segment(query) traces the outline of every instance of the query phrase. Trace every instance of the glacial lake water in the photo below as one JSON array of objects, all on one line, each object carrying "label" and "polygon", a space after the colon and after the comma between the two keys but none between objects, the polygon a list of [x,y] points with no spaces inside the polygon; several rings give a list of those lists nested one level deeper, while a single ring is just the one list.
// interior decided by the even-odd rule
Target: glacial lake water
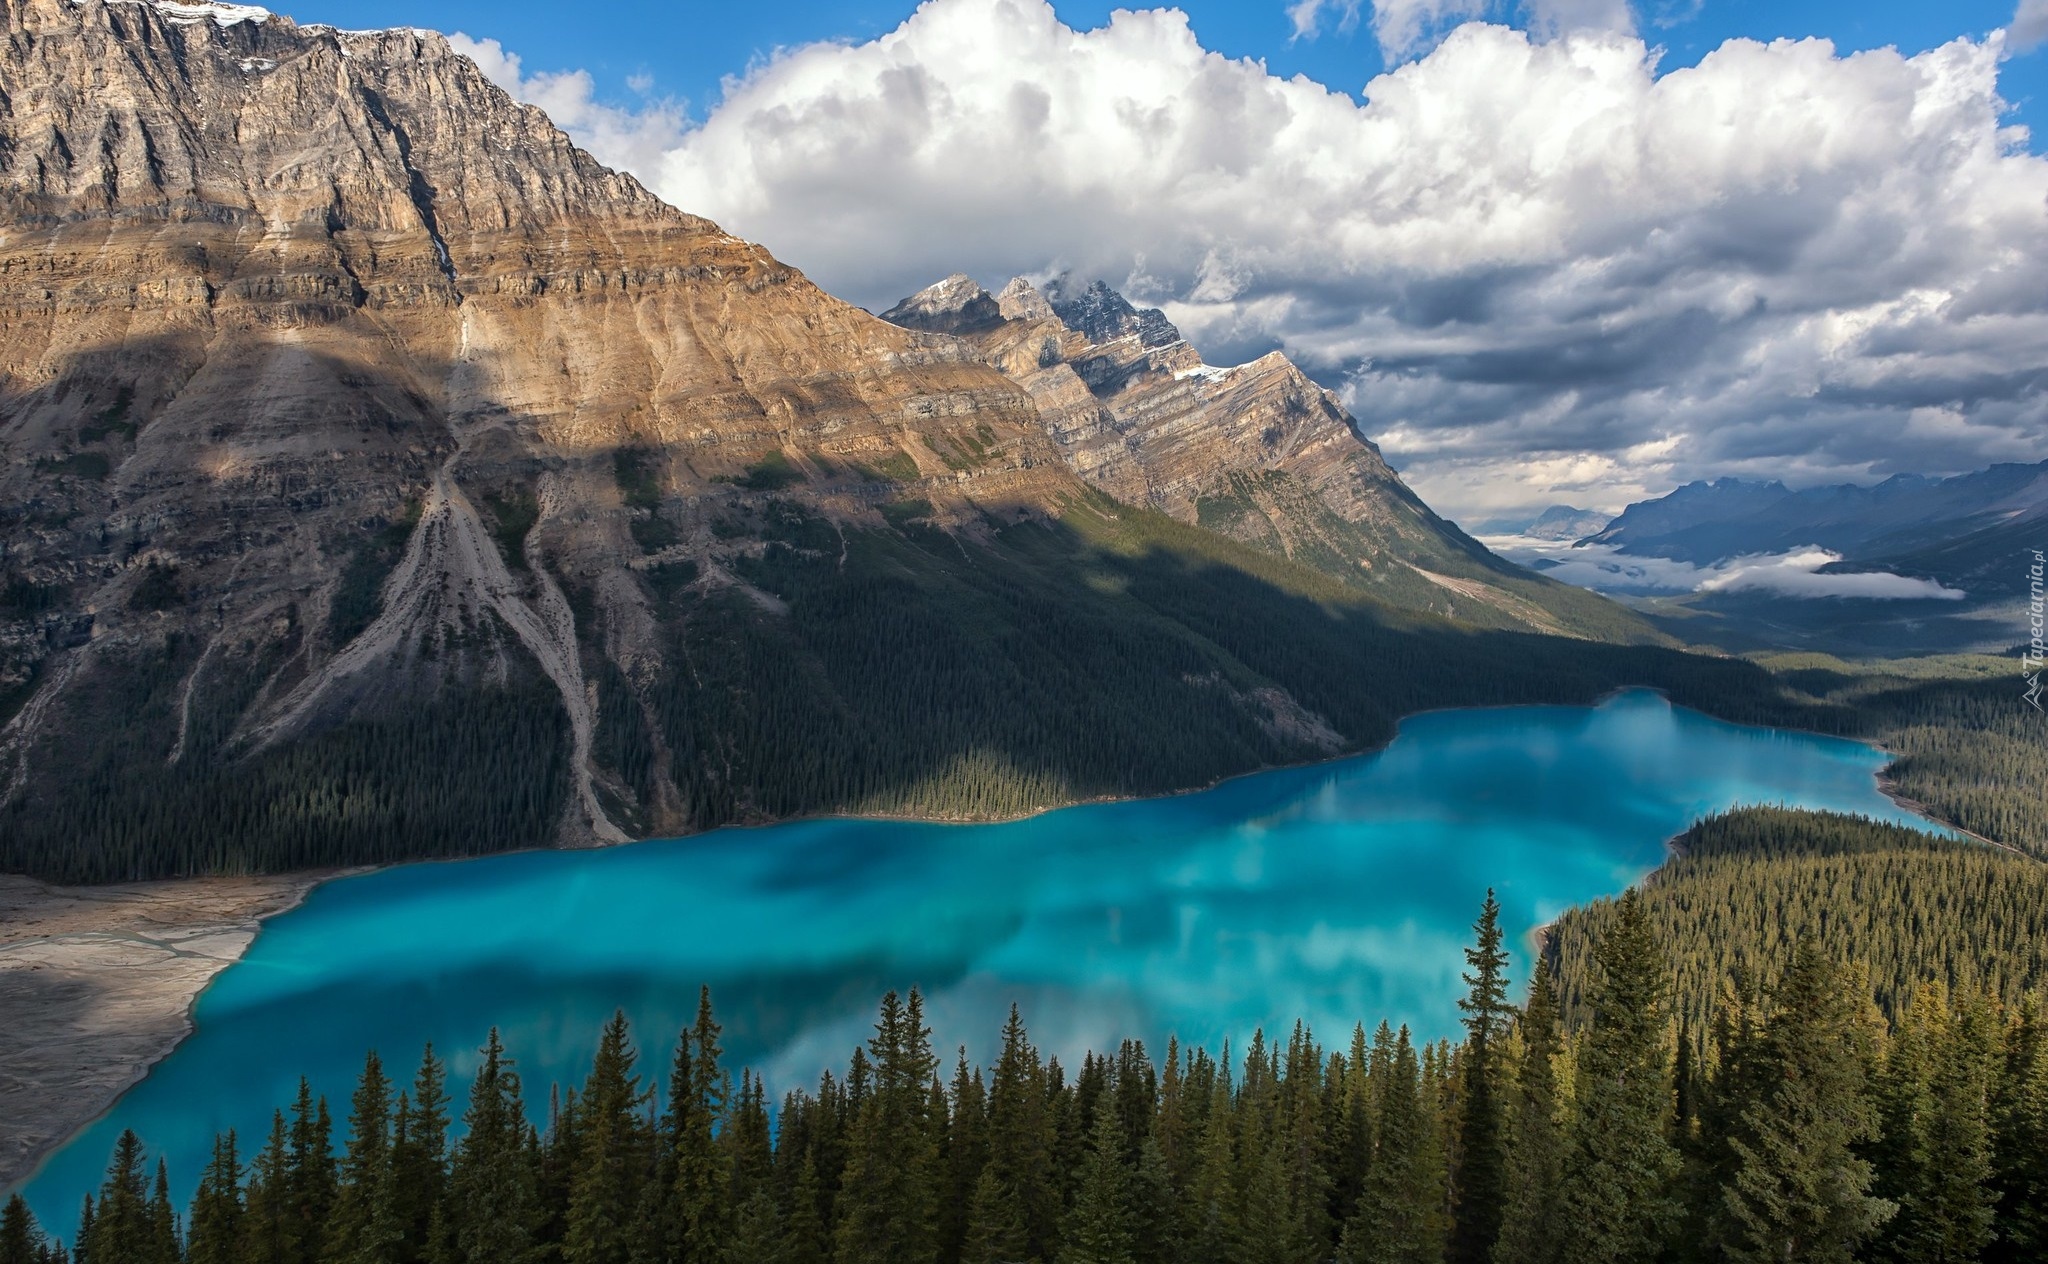
[{"label": "glacial lake water", "polygon": [[1081,806],[997,826],[827,819],[581,852],[538,852],[406,866],[331,882],[264,929],[245,960],[224,972],[197,1002],[196,1032],[98,1122],[53,1156],[26,1189],[39,1220],[68,1239],[123,1127],[167,1158],[182,1207],[216,1131],[236,1128],[251,1154],[303,1071],[341,1117],[367,1048],[406,1082],[427,1040],[448,1058],[458,1104],[487,1028],[499,1025],[539,1112],[552,1082],[581,1083],[601,1022],[623,1007],[640,1037],[643,1069],[659,1077],[703,982],[712,986],[730,1066],[764,1071],[773,1098],[843,1064],[887,988],[922,987],[937,1046],[987,1060],[1009,1003],[1018,1001],[1036,1043],[1068,1064],[1124,1035],[1218,1044],[1307,1019],[1326,1044],[1384,1016],[1430,1038],[1455,1034],[1463,948],[1487,887],[1498,890],[1518,979],[1526,976],[1531,931],[1571,905],[1620,891],[1661,862],[1666,840],[1703,815],[1740,804],[1771,803],[1853,812],[1934,829],[1879,793],[1880,751],[1848,741],[1722,723],[1636,690],[1591,707],[1530,707],[1429,713],[1408,719],[1384,751],[1319,765],[1250,775],[1193,795]]}]

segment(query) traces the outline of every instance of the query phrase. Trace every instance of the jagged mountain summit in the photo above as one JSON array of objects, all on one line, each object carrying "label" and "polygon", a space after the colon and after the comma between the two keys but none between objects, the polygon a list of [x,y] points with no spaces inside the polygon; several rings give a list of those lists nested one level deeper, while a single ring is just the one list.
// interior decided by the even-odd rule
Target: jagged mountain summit
[{"label": "jagged mountain summit", "polygon": [[1019,277],[993,296],[965,275],[954,275],[906,299],[882,316],[907,328],[950,334],[974,343],[991,362],[1030,393],[1060,456],[1082,478],[1121,501],[1143,505],[1315,568],[1397,604],[1489,626],[1522,627],[1569,635],[1648,635],[1612,605],[1507,563],[1428,508],[1397,476],[1336,397],[1277,351],[1233,368],[1208,365],[1159,309],[1138,309],[1101,280],[1076,290],[1058,278],[1042,290]]},{"label": "jagged mountain summit", "polygon": [[1164,791],[1383,740],[1396,716],[1424,705],[1571,698],[1627,680],[1685,689],[1696,661],[1543,638],[1491,645],[1477,625],[1643,634],[1618,607],[1556,603],[1549,585],[1506,574],[1409,495],[1326,395],[1279,358],[1211,370],[1164,322],[1100,290],[934,299],[923,329],[885,322],[831,297],[770,255],[601,166],[429,31],[341,32],[242,6],[150,0],[0,0],[0,867],[82,880],[361,862],[661,834],[826,810],[987,817],[1098,795]]}]

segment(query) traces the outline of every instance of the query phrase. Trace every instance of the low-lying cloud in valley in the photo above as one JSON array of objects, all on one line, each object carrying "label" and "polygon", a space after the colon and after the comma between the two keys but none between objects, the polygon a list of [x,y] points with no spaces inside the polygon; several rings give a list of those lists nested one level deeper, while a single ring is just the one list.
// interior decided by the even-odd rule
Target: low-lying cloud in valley
[{"label": "low-lying cloud in valley", "polygon": [[1806,546],[1781,553],[1738,556],[1705,567],[1673,559],[1622,554],[1608,545],[1589,544],[1580,546],[1518,537],[1482,537],[1497,552],[1563,582],[1608,593],[1640,595],[1758,591],[1794,598],[1846,598],[1961,601],[1968,594],[1933,580],[1882,572],[1824,573],[1821,568],[1842,561],[1842,555],[1817,546]]},{"label": "low-lying cloud in valley", "polygon": [[[1962,39],[1909,58],[1888,50],[1842,56],[1827,41],[1729,42],[1694,66],[1658,73],[1659,53],[1628,29],[1625,4],[1537,5],[1538,33],[1472,22],[1365,87],[1366,102],[1207,51],[1178,11],[1119,12],[1100,30],[1069,29],[1042,0],[930,0],[896,31],[868,43],[815,45],[782,52],[738,81],[700,124],[662,102],[626,111],[592,101],[587,77],[526,76],[502,48],[469,42],[494,76],[548,108],[603,159],[630,168],[670,200],[766,245],[832,290],[876,310],[952,271],[995,284],[1013,274],[1071,270],[1163,306],[1213,363],[1281,347],[1332,385],[1427,499],[1458,515],[1553,498],[1612,509],[1697,476],[1751,473],[1797,482],[1864,480],[1906,470],[1944,473],[2048,455],[2048,165],[2005,120],[1997,84],[2005,33]],[[1479,9],[1417,3],[1294,5],[1304,39],[1357,15],[1393,46]]]}]

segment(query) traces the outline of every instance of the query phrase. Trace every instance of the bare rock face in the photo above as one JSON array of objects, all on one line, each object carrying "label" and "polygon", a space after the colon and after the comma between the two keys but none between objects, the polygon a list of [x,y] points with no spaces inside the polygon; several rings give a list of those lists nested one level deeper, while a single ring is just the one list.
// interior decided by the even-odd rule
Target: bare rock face
[{"label": "bare rock face", "polygon": [[1099,280],[1077,291],[1056,280],[1043,291],[1019,277],[993,297],[964,276],[954,276],[905,300],[883,317],[911,328],[949,333],[970,340],[996,366],[1030,393],[1060,457],[1086,481],[1120,500],[1143,505],[1319,568],[1396,603],[1486,625],[1585,635],[1614,614],[1574,590],[1538,579],[1498,558],[1425,506],[1387,464],[1338,400],[1277,351],[1235,367],[1209,366],[1159,310],[1137,308]]},{"label": "bare rock face", "polygon": [[[619,838],[588,772],[595,711],[572,598],[629,677],[668,669],[645,625],[647,543],[703,563],[701,583],[726,583],[711,522],[767,486],[849,521],[881,523],[875,505],[916,495],[938,522],[1036,510],[1074,489],[1025,392],[953,341],[910,333],[834,300],[763,250],[672,208],[579,150],[536,109],[513,102],[435,33],[345,32],[235,6],[108,0],[5,0],[0,95],[0,512],[3,521],[0,796],[33,806],[83,708],[116,713],[153,689],[129,678],[162,667],[175,677],[173,764],[209,747],[256,752],[420,695],[526,679],[559,698],[571,732],[574,799],[563,838]],[[973,462],[947,461],[962,427],[975,433]]]}]

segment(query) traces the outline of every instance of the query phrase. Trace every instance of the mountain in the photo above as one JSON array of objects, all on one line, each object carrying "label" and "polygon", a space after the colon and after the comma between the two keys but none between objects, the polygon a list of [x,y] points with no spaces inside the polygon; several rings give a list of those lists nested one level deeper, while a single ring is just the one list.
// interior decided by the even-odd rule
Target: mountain
[{"label": "mountain", "polygon": [[1595,510],[1583,509],[1567,505],[1551,505],[1532,517],[1527,512],[1484,520],[1475,528],[1481,536],[1511,535],[1550,541],[1574,541],[1601,531],[1612,521],[1612,516]]},{"label": "mountain", "polygon": [[1335,397],[1277,351],[1236,367],[1209,366],[1160,310],[1138,308],[1099,280],[1074,290],[1061,278],[1041,290],[1019,277],[993,296],[969,278],[957,274],[905,299],[882,317],[910,329],[948,334],[967,341],[1032,396],[1059,457],[1082,479],[1120,501],[1146,506],[1274,555],[1300,562],[1393,604],[1490,627],[1530,628],[1559,634],[1649,640],[1647,628],[1608,603],[1504,561],[1427,507],[1399,478]]},{"label": "mountain", "polygon": [[822,292],[794,269],[598,164],[429,31],[337,31],[238,6],[158,0],[0,0],[0,844],[0,866],[72,881],[359,863],[662,834],[824,811],[989,817],[1100,795],[1160,792],[1384,741],[1398,716],[1427,706],[1582,699],[1624,682],[1706,699],[1763,687],[1747,666],[1522,631],[1656,635],[1617,606],[1518,573],[1436,518],[1401,485],[1328,396],[1279,358],[1211,370],[1159,319],[1099,290],[939,302],[925,329],[879,320]]},{"label": "mountain", "polygon": [[1602,530],[1612,520],[1609,514],[1563,505],[1555,505],[1547,508],[1525,528],[1523,533],[1533,538],[1555,541],[1579,539]]},{"label": "mountain", "polygon": [[2013,595],[2024,589],[2025,568],[2012,564],[2025,547],[2037,547],[2048,532],[2048,461],[2033,465],[2005,464],[1948,479],[1900,474],[1873,486],[1833,485],[1794,491],[1779,483],[1726,478],[1689,484],[1659,499],[1632,505],[1586,543],[1610,545],[1627,554],[1662,557],[1705,565],[1742,555],[1774,553],[1814,544],[1844,556],[1837,570],[1885,570],[1933,579],[1980,595]]}]

